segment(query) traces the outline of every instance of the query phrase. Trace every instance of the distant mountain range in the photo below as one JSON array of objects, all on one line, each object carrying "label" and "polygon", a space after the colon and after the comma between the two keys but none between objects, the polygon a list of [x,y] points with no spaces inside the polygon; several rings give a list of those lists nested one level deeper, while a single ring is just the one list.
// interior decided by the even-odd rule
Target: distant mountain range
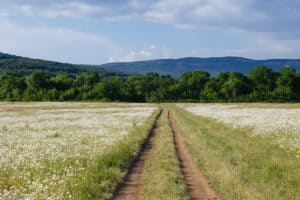
[{"label": "distant mountain range", "polygon": [[161,74],[169,74],[174,76],[178,76],[182,73],[188,71],[203,70],[209,72],[213,77],[220,72],[230,72],[234,71],[246,74],[254,67],[260,65],[264,65],[271,68],[275,71],[277,71],[282,67],[288,66],[292,67],[298,71],[300,71],[300,59],[279,59],[257,60],[238,57],[222,57],[200,58],[163,59],[143,61],[129,62],[111,63],[99,65],[79,65],[64,63],[36,59],[26,58],[18,56],[6,54],[0,52],[0,71],[5,71],[17,73],[24,75],[28,75],[34,70],[44,70],[52,74],[63,73],[67,73],[72,76],[86,72],[98,72],[102,77],[118,75],[121,76],[126,76],[129,74],[142,74],[148,72],[157,72]]},{"label": "distant mountain range", "polygon": [[197,58],[189,57],[191,58],[169,59],[164,59],[144,61],[131,62],[113,63],[104,64],[99,66],[106,69],[116,70],[125,72],[130,73],[138,73],[140,74],[153,71],[162,74],[170,74],[174,76],[177,76],[184,72],[188,71],[203,70],[209,72],[213,77],[220,72],[233,72],[231,71],[240,72],[246,74],[254,67],[260,65],[264,65],[271,68],[275,71],[277,71],[282,67],[288,66],[292,67],[298,71],[300,71],[300,59],[278,59],[258,60],[250,59],[239,57],[221,57],[201,58]]},{"label": "distant mountain range", "polygon": [[73,77],[81,73],[93,72],[97,72],[101,77],[112,76],[118,75],[119,76],[127,76],[127,74],[125,73],[103,68],[101,67],[90,65],[79,65],[64,63],[50,61],[38,59],[34,59],[17,56],[3,53],[0,52],[0,72],[3,71],[25,75],[29,75],[34,70],[42,70],[47,72],[53,75],[60,73],[66,73]]}]

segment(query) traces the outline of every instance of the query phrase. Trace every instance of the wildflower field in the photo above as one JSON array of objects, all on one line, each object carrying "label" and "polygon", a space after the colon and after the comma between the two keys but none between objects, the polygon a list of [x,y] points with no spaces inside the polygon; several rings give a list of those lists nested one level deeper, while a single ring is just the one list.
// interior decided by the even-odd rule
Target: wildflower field
[{"label": "wildflower field", "polygon": [[226,124],[231,125],[235,128],[248,128],[252,134],[265,136],[274,138],[277,144],[284,148],[300,150],[300,104],[181,104],[180,106],[184,108],[188,111],[196,115],[204,117],[208,117]]},{"label": "wildflower field", "polygon": [[[192,103],[158,104],[111,103],[63,102],[6,103],[2,102],[0,106],[0,200],[46,200],[76,199],[74,200],[114,199],[192,199],[194,194],[204,198],[207,194],[224,200],[239,199],[243,200],[262,199],[276,199],[280,200],[291,199],[300,200],[300,104],[200,104]],[[201,187],[193,185],[198,181],[201,173]],[[203,188],[212,192],[205,193]]]},{"label": "wildflower field", "polygon": [[209,180],[211,187],[215,189],[223,200],[239,199],[243,200],[250,199],[286,200],[287,199],[300,200],[300,108],[300,104],[177,104],[175,115],[180,130],[190,153],[198,166]]},{"label": "wildflower field", "polygon": [[73,199],[74,188],[81,183],[78,177],[82,176],[87,170],[107,149],[130,135],[133,129],[144,125],[156,108],[150,105],[118,104],[78,103],[0,103],[0,199]]}]

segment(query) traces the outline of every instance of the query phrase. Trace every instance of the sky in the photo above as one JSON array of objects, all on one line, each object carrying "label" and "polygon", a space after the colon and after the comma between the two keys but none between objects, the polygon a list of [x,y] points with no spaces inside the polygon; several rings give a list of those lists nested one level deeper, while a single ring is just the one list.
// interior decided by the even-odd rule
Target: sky
[{"label": "sky", "polygon": [[197,57],[238,56],[257,59],[276,58],[300,58],[300,0],[294,0],[81,0],[0,0],[0,52],[29,57],[79,64],[101,64],[109,62],[127,62],[143,60],[168,58]]}]

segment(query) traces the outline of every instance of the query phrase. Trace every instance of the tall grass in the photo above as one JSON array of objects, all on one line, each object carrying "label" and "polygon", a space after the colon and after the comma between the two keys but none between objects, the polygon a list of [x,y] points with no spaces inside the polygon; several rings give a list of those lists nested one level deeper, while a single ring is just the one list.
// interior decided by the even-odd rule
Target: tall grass
[{"label": "tall grass", "polygon": [[174,108],[176,121],[185,141],[187,147],[196,163],[202,171],[208,178],[212,187],[219,193],[222,199],[247,199],[251,200],[256,199],[285,200],[287,199],[300,200],[300,159],[296,156],[300,153],[296,151],[285,151],[273,142],[271,138],[250,135],[250,129],[235,129],[231,127],[207,118],[195,116],[179,108]]}]

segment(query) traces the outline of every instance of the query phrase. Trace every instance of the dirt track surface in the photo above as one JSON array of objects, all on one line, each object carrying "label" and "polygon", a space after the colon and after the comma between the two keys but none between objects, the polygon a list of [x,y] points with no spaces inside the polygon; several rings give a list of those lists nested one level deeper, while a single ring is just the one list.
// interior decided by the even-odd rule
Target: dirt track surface
[{"label": "dirt track surface", "polygon": [[[217,193],[211,189],[207,180],[202,174],[199,170],[193,161],[191,156],[185,147],[183,138],[180,134],[175,121],[170,112],[168,110],[168,117],[170,125],[172,130],[176,152],[184,178],[186,183],[187,191],[191,200],[219,200]],[[152,129],[149,135],[142,146],[142,147],[135,160],[129,170],[124,180],[120,185],[117,191],[114,193],[113,198],[115,200],[138,200],[140,192],[143,186],[143,174],[145,163],[148,158],[152,148],[155,136],[158,131],[160,124],[160,120],[162,116],[162,111],[158,116]]]},{"label": "dirt track surface", "polygon": [[211,189],[207,180],[202,174],[198,168],[193,161],[191,156],[185,147],[183,139],[181,135],[180,134],[175,121],[171,113],[168,110],[168,115],[169,121],[173,134],[175,147],[176,151],[180,164],[181,169],[184,176],[187,188],[188,193],[191,200],[215,200],[219,199],[218,194],[217,196],[216,192]]},{"label": "dirt track surface", "polygon": [[152,148],[154,138],[159,127],[159,122],[162,115],[162,112],[160,112],[151,131],[149,135],[142,146],[141,150],[138,154],[136,159],[131,167],[128,171],[128,173],[125,178],[124,181],[114,195],[113,199],[116,200],[138,200],[139,198],[139,194],[142,188],[143,182],[143,174],[145,163],[148,158]]}]

